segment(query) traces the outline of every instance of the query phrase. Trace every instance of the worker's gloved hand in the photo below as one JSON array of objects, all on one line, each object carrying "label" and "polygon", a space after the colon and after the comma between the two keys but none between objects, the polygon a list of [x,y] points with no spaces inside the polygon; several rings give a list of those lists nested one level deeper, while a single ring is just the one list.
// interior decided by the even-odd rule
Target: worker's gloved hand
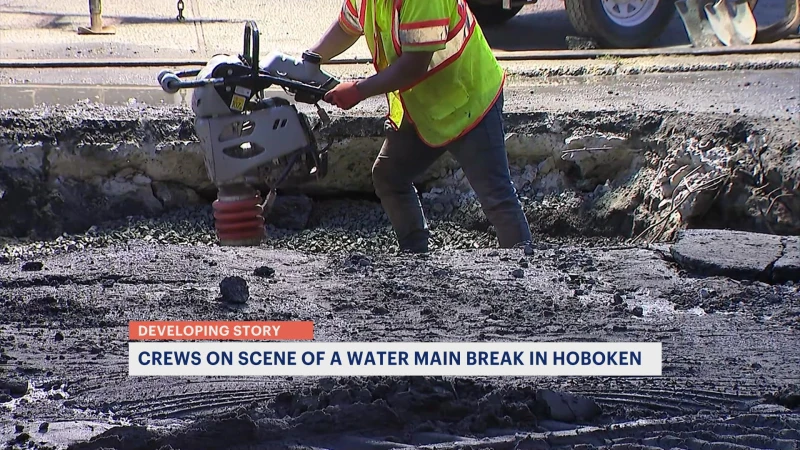
[{"label": "worker's gloved hand", "polygon": [[350,109],[365,99],[365,98],[359,90],[357,86],[357,82],[347,82],[345,83],[341,83],[327,92],[323,98],[326,102],[330,103],[344,110]]}]

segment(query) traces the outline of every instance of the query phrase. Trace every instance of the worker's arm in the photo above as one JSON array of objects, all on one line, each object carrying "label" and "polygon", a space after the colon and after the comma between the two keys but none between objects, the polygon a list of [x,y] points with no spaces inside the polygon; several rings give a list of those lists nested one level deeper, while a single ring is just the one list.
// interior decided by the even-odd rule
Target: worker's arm
[{"label": "worker's arm", "polygon": [[360,36],[347,31],[343,27],[338,19],[329,28],[316,44],[309,49],[312,52],[316,53],[322,57],[322,63],[327,63],[332,59],[346,51],[356,43]]},{"label": "worker's arm", "polygon": [[[450,16],[456,6],[451,0],[404,0],[400,11],[398,35],[400,47],[400,56],[385,69],[363,81],[342,83],[327,93],[324,100],[346,109],[351,108],[366,98],[397,91],[403,91],[412,87],[423,79],[430,67],[434,53],[445,48],[450,27]],[[355,28],[359,25],[352,14],[348,17],[348,11],[345,7],[341,17],[351,20],[339,20],[344,29]]]},{"label": "worker's arm", "polygon": [[404,0],[400,10],[398,34],[401,56],[383,71],[357,84],[358,89],[365,98],[397,91],[402,91],[413,86],[423,79],[429,68],[434,53],[445,48],[450,27],[450,17],[456,2],[444,0]]},{"label": "worker's arm", "polygon": [[387,68],[379,73],[359,82],[357,86],[362,95],[366,98],[391,92],[403,90],[418,83],[426,73],[434,52],[408,52],[403,54]]},{"label": "worker's arm", "polygon": [[343,2],[338,19],[334,21],[326,32],[315,45],[310,48],[309,50],[321,56],[323,64],[328,62],[354,45],[363,34],[363,30],[356,11],[354,0],[343,0]]}]

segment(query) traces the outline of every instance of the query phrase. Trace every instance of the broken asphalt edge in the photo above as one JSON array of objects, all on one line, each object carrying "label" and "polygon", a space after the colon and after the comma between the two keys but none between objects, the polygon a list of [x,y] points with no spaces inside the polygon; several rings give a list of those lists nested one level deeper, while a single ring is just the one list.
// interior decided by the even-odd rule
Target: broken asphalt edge
[{"label": "broken asphalt edge", "polygon": [[703,276],[721,276],[741,280],[759,281],[771,283],[800,282],[800,236],[783,236],[732,230],[714,229],[691,229],[679,232],[675,244],[670,247],[670,255],[674,261],[686,271]]}]

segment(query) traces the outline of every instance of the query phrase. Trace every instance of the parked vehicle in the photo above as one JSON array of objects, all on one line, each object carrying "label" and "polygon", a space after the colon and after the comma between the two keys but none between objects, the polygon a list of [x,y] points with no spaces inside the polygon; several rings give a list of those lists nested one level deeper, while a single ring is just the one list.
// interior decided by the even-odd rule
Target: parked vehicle
[{"label": "parked vehicle", "polygon": [[[565,8],[571,23],[579,36],[594,38],[601,46],[613,48],[639,48],[646,47],[660,35],[676,14],[675,0],[564,0]],[[536,0],[467,0],[479,23],[485,27],[499,25],[513,18],[525,5],[536,3]]]}]

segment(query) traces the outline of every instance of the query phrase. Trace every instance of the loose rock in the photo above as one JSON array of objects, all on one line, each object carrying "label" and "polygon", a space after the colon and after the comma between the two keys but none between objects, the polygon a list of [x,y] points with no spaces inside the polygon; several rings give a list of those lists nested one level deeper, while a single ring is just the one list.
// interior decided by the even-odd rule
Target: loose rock
[{"label": "loose rock", "polygon": [[198,205],[203,202],[198,195],[193,189],[174,182],[165,182],[153,181],[152,186],[153,194],[163,205],[167,209],[174,209],[179,207],[183,207],[191,205]]},{"label": "loose rock", "polygon": [[26,394],[28,390],[28,383],[23,381],[9,380],[8,379],[4,380],[0,379],[0,391],[5,391],[9,393],[13,396],[21,396]]},{"label": "loose rock", "polygon": [[442,268],[437,268],[433,270],[433,275],[437,277],[445,277],[449,275],[450,275],[450,271],[448,269]]},{"label": "loose rock", "polygon": [[223,302],[239,304],[245,304],[249,299],[249,288],[247,282],[243,278],[236,276],[224,278],[220,283],[220,297]]},{"label": "loose rock", "polygon": [[523,269],[514,269],[511,273],[514,278],[523,278],[525,274]]},{"label": "loose rock", "polygon": [[43,263],[38,261],[31,261],[23,264],[21,268],[22,271],[39,271],[43,269]]},{"label": "loose rock", "polygon": [[792,410],[800,408],[800,385],[790,385],[777,392],[767,395],[767,400]]},{"label": "loose rock", "polygon": [[749,409],[749,412],[757,414],[781,414],[790,413],[791,410],[781,405],[771,404],[759,404],[755,405]]},{"label": "loose rock", "polygon": [[294,196],[290,195],[278,195],[272,208],[266,218],[266,222],[278,228],[293,230],[302,230],[307,227],[313,207],[312,201],[309,197],[298,195]]},{"label": "loose rock", "polygon": [[539,390],[536,395],[537,406],[541,408],[549,418],[560,421],[570,423],[589,420],[601,414],[602,410],[594,401],[588,398],[563,392],[557,392],[549,390]]},{"label": "loose rock", "polygon": [[275,273],[274,269],[268,266],[260,266],[254,270],[254,275],[257,276],[265,278],[269,278],[273,277]]}]

